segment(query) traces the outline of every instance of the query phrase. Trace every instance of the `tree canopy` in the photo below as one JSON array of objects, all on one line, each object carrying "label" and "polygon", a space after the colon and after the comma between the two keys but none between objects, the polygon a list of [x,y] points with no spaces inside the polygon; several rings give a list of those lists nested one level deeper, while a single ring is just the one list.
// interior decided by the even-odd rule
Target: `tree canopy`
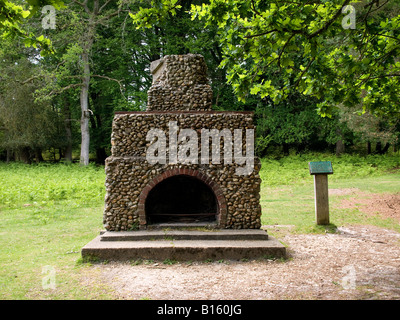
[{"label": "tree canopy", "polygon": [[[207,26],[216,26],[223,54],[223,59],[220,66],[226,68],[228,82],[233,86],[235,94],[243,101],[249,94],[258,95],[262,98],[269,97],[275,102],[284,101],[293,90],[311,96],[322,99],[318,104],[318,110],[321,115],[332,115],[339,104],[351,107],[359,104],[362,110],[368,110],[381,114],[391,114],[397,118],[400,110],[397,102],[399,98],[400,62],[398,58],[400,50],[400,5],[395,1],[364,0],[351,2],[354,7],[348,7],[350,0],[314,1],[211,0],[208,2],[191,6],[192,19],[203,19]],[[143,9],[133,17],[134,23],[141,27],[148,27],[164,17],[168,10],[174,16],[175,10],[185,1],[173,0],[153,0],[151,9]],[[348,28],[354,22],[354,28]]]},{"label": "tree canopy", "polygon": [[[119,1],[101,0],[0,0],[0,158],[28,159],[34,157],[39,160],[42,151],[57,154],[68,162],[78,157],[85,166],[90,158],[102,164],[110,151],[111,125],[114,111],[144,110],[147,100],[147,91],[151,85],[150,62],[169,54],[200,53],[205,58],[214,95],[213,108],[217,110],[254,110],[257,129],[257,153],[262,156],[275,149],[288,153],[291,148],[297,151],[335,149],[339,154],[348,146],[363,144],[371,153],[371,143],[375,143],[377,152],[386,152],[390,145],[398,145],[400,128],[399,105],[400,51],[400,4],[393,0],[364,0],[350,3],[346,0],[321,1],[201,0],[123,0]],[[58,10],[54,29],[43,28],[44,5],[51,5]]]},{"label": "tree canopy", "polygon": [[50,40],[42,35],[38,36],[31,32],[27,32],[22,26],[25,20],[33,16],[40,9],[41,9],[47,5],[50,5],[56,9],[60,9],[65,7],[62,0],[26,0],[27,5],[21,2],[21,4],[17,4],[11,1],[5,0],[0,0],[0,37],[5,38],[22,38],[26,46],[41,47],[43,56],[44,55],[55,52],[52,46]]}]

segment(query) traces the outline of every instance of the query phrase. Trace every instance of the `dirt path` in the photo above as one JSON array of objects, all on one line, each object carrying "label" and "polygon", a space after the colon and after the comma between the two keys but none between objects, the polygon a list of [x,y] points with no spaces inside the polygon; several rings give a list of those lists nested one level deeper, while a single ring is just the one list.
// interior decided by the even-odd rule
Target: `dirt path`
[{"label": "dirt path", "polygon": [[238,299],[242,300],[277,299],[400,299],[400,233],[372,226],[350,226],[340,228],[336,234],[313,235],[294,235],[289,233],[280,240],[289,246],[289,259],[282,261],[269,260],[240,262],[236,261],[183,263],[168,265],[158,262],[144,263],[137,265],[113,262],[103,265],[94,265],[91,269],[91,274],[96,276],[86,278],[86,282],[103,283],[112,288],[116,299],[171,299],[175,300],[208,299]]},{"label": "dirt path", "polygon": [[[392,194],[380,194],[366,193],[358,191],[357,196],[341,200],[341,208],[357,208],[361,211],[367,214],[374,215],[378,215],[384,218],[391,218],[398,221],[400,224],[400,193]],[[353,193],[347,193],[352,195]]]}]

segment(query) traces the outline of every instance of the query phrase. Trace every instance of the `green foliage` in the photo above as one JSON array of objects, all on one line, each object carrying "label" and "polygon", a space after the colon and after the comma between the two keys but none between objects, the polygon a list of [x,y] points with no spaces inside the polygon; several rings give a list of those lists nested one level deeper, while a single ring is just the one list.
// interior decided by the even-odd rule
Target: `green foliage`
[{"label": "green foliage", "polygon": [[[166,1],[154,0],[152,4],[148,3],[148,8],[142,8],[146,5],[141,3],[141,7],[136,9],[136,14],[131,15],[134,27],[146,35],[147,39],[143,41],[147,44],[151,59],[155,60],[170,54],[178,54],[197,53],[203,55],[207,64],[210,81],[214,94],[214,99],[213,104],[215,109],[222,110],[235,110],[243,108],[234,95],[232,89],[226,82],[226,70],[218,68],[223,58],[221,48],[217,38],[217,28],[213,26],[206,27],[204,22],[200,20],[192,20],[190,12],[191,6],[202,2],[197,0],[183,1]],[[131,33],[139,31],[136,30]]]},{"label": "green foliage", "polygon": [[[4,164],[0,163],[0,207],[18,207],[24,204],[46,205],[68,200],[78,206],[102,203],[105,194],[104,183],[105,175],[103,167],[91,165],[87,167],[82,167],[78,165],[50,164],[28,165],[17,163]],[[292,155],[278,159],[268,158],[261,158],[262,167],[260,174],[263,187],[297,184],[306,184],[312,182],[308,167],[308,161],[331,161],[333,166],[334,174],[329,176],[329,181],[339,181],[351,177],[358,178],[379,176],[400,167],[400,159],[398,154],[388,155],[371,155],[363,157],[356,155],[348,155],[336,156],[328,153],[324,154],[318,153],[309,153],[301,155]]]},{"label": "green foliage", "polygon": [[5,164],[0,162],[0,207],[19,207],[25,204],[40,211],[44,208],[52,208],[57,202],[69,200],[67,206],[73,207],[88,206],[101,203],[104,199],[105,192],[104,185],[105,175],[103,167],[97,167],[93,165],[86,167],[82,167],[78,165],[66,165],[62,164],[54,165],[45,164],[33,165],[28,165],[17,163]]},{"label": "green foliage", "polygon": [[[348,109],[347,114],[368,111],[372,118],[378,116],[377,121],[386,122],[395,130],[399,120],[398,113],[399,63],[397,57],[400,49],[398,25],[400,8],[398,4],[389,1],[382,4],[374,0],[367,3],[352,2],[356,9],[356,29],[344,29],[347,11],[341,11],[350,1],[344,0],[300,3],[284,0],[275,2],[235,0],[212,0],[208,2],[184,1],[171,1],[155,0],[151,8],[141,9],[132,17],[135,25],[141,30],[170,24],[177,25],[177,20],[184,21],[176,8],[169,16],[167,11],[173,6],[190,6],[189,11],[194,24],[202,20],[204,31],[199,34],[209,33],[218,48],[218,63],[224,77],[231,86],[230,91],[224,86],[217,86],[213,88],[218,98],[220,89],[224,89],[223,105],[214,107],[220,110],[256,110],[258,136],[257,147],[259,154],[264,155],[269,145],[284,145],[301,150],[305,148],[320,150],[333,145],[340,141],[346,146],[366,139],[364,132],[358,131],[357,118],[344,116],[343,110]],[[391,143],[397,143],[396,132],[392,131]],[[388,136],[376,127],[371,135],[381,131],[380,137]],[[319,119],[313,112],[323,116],[333,119]],[[237,96],[232,99],[227,96],[233,93]],[[209,45],[204,42],[208,50]]]},{"label": "green foliage", "polygon": [[357,178],[379,176],[383,174],[388,173],[391,169],[400,167],[400,159],[398,154],[388,155],[370,155],[366,156],[352,155],[347,154],[339,156],[327,153],[309,153],[301,155],[292,155],[278,159],[275,159],[266,157],[261,159],[262,169],[259,174],[262,180],[262,187],[297,184],[306,184],[312,182],[312,178],[309,173],[308,162],[315,161],[331,161],[332,163],[334,174],[329,176],[329,181],[338,181],[352,177]]},{"label": "green foliage", "polygon": [[[303,5],[290,1],[277,1],[273,2],[237,0],[212,0],[209,4],[193,5],[191,11],[194,19],[198,18],[203,19],[210,25],[217,26],[224,57],[221,66],[228,69],[228,79],[240,99],[244,100],[248,93],[270,98],[276,102],[285,100],[294,88],[300,93],[324,99],[317,104],[320,115],[331,115],[339,102],[347,106],[357,105],[363,99],[362,109],[395,116],[398,112],[399,80],[400,63],[396,59],[400,51],[400,18],[398,5],[386,2],[380,6],[378,1],[371,1],[365,5],[356,5],[357,18],[358,23],[356,29],[343,29],[341,22],[345,17],[341,9],[351,1],[340,0],[319,2],[308,2]],[[272,70],[276,77],[265,77]]]},{"label": "green foliage", "polygon": [[167,0],[163,1],[155,0],[151,0],[149,4],[149,8],[141,8],[136,14],[130,13],[129,14],[132,19],[136,21],[140,21],[142,23],[136,28],[138,29],[142,26],[149,28],[153,27],[153,23],[149,17],[155,16],[159,19],[165,18],[169,15],[175,16],[177,12],[175,11],[183,6],[178,4],[180,0]]},{"label": "green foliage", "polygon": [[258,103],[256,107],[255,114],[257,128],[256,137],[257,152],[259,156],[268,155],[268,147],[273,146],[284,146],[294,148],[299,151],[310,150],[324,150],[331,145],[335,144],[339,138],[335,133],[338,127],[345,127],[345,124],[341,124],[336,117],[326,118],[321,118],[315,110],[316,100],[305,97],[299,94],[291,94],[286,101],[275,104],[271,102]]},{"label": "green foliage", "polygon": [[27,47],[41,48],[41,54],[44,55],[54,53],[54,48],[53,48],[50,40],[42,35],[37,37],[33,32],[27,32],[22,26],[25,20],[33,16],[38,10],[46,5],[51,5],[56,9],[60,9],[65,7],[63,1],[59,0],[27,0],[28,8],[24,8],[23,6],[13,3],[12,1],[0,0],[0,38],[21,38]]},{"label": "green foliage", "polygon": [[[85,2],[65,1],[65,6],[59,1],[30,1],[31,9],[19,6],[12,1],[0,0],[2,10],[13,10],[17,27],[35,35],[43,33],[39,40],[50,39],[56,53],[39,58],[39,50],[24,45],[35,45],[28,36],[3,38],[0,51],[1,95],[5,110],[13,110],[12,99],[16,94],[23,114],[30,114],[29,121],[21,121],[20,125],[28,134],[9,135],[4,129],[4,120],[0,130],[1,156],[5,158],[5,149],[26,143],[30,148],[59,149],[62,155],[80,146],[81,94],[85,74],[82,56],[87,52],[89,69],[88,106],[90,110],[90,152],[98,163],[103,163],[110,150],[111,125],[114,111],[144,110],[147,102],[147,92],[152,82],[148,67],[150,62],[168,54],[201,53],[205,58],[214,95],[213,106],[215,110],[250,110],[255,112],[257,131],[257,155],[268,155],[272,148],[294,149],[299,152],[310,150],[331,150],[338,140],[349,146],[362,142],[398,144],[399,121],[398,112],[398,29],[399,5],[393,1],[379,4],[374,0],[367,3],[353,4],[356,8],[356,29],[343,29],[341,21],[345,14],[340,11],[345,1],[308,2],[303,5],[290,1],[274,1],[215,0],[209,1],[154,0],[145,2],[127,1],[116,2],[103,0],[89,2],[86,11]],[[53,4],[57,10],[56,31],[42,31],[40,9],[44,4]],[[11,23],[12,17],[1,20],[4,11],[0,11],[0,24]],[[368,109],[370,113],[357,117],[356,112]],[[18,122],[16,117],[11,121],[16,130]],[[315,111],[331,117],[320,118]],[[3,112],[0,116],[2,120],[10,116]],[[99,11],[94,11],[95,3],[99,4]]]},{"label": "green foliage", "polygon": [[398,143],[399,137],[399,130],[400,118],[396,120],[387,115],[377,117],[368,112],[360,114],[357,110],[357,107],[351,108],[346,108],[339,106],[340,111],[339,114],[340,122],[345,123],[349,129],[355,133],[359,140],[363,142],[388,143],[395,145]]},{"label": "green foliage", "polygon": [[0,125],[2,133],[0,140],[0,147],[18,152],[24,149],[32,151],[46,149],[52,147],[63,147],[64,143],[63,124],[60,119],[59,115],[48,101],[35,101],[35,92],[36,88],[42,86],[43,82],[38,75],[41,71],[39,67],[32,63],[21,54],[16,53],[20,47],[11,45],[9,39],[0,51],[0,68],[3,80],[0,84]]}]

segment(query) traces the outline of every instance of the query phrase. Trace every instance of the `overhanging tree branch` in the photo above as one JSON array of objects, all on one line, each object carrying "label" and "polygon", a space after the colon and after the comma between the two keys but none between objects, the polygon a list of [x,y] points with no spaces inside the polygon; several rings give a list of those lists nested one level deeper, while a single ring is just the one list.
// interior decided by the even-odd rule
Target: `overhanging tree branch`
[{"label": "overhanging tree branch", "polygon": [[342,8],[350,3],[350,0],[345,0],[341,7],[327,23],[322,27],[318,30],[307,36],[307,38],[311,39],[312,38],[326,31],[332,23],[334,23],[336,19],[340,16],[342,12]]},{"label": "overhanging tree branch", "polygon": [[107,80],[117,82],[119,85],[121,94],[126,100],[126,98],[123,92],[124,86],[123,88],[122,81],[117,79],[106,76],[100,75],[92,75],[92,77],[102,78]]}]

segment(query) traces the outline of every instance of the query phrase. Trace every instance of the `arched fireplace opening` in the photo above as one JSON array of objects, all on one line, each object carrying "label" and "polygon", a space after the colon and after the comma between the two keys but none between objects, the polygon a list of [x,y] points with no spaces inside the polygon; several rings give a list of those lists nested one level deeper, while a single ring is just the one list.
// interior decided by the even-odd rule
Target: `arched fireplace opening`
[{"label": "arched fireplace opening", "polygon": [[153,187],[148,194],[145,203],[145,211],[147,219],[147,224],[166,223],[184,223],[211,222],[215,221],[218,213],[218,204],[216,196],[211,188],[201,180],[195,177],[186,175],[176,175],[165,179]]}]

